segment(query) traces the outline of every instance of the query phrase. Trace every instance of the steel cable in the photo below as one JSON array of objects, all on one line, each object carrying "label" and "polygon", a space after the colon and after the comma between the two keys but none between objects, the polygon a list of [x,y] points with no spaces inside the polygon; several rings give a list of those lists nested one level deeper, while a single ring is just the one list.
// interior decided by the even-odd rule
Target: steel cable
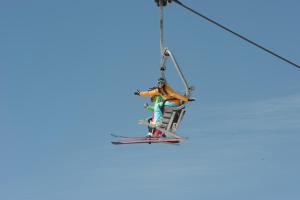
[{"label": "steel cable", "polygon": [[226,31],[231,33],[232,34],[249,43],[257,47],[274,56],[290,64],[291,65],[300,69],[300,66],[297,64],[289,60],[270,50],[255,42],[236,32],[215,21],[200,13],[189,7],[177,0],[172,0],[172,2],[174,2],[186,9],[197,15],[214,24]]}]

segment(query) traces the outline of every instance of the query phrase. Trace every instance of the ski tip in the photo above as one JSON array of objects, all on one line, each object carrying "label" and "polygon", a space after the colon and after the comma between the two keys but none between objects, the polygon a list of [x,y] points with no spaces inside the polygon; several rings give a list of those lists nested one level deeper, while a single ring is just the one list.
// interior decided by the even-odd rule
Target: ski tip
[{"label": "ski tip", "polygon": [[115,141],[111,141],[112,144],[116,145],[123,144],[121,142]]}]

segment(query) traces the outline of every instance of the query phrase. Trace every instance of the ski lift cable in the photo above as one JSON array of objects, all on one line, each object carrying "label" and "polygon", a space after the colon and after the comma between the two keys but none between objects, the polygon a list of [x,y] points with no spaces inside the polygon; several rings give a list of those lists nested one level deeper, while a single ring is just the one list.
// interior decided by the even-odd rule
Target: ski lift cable
[{"label": "ski lift cable", "polygon": [[211,23],[212,23],[226,31],[232,34],[249,43],[255,46],[272,55],[283,61],[284,61],[291,65],[300,69],[300,65],[296,64],[296,63],[291,61],[291,60],[285,58],[271,50],[266,48],[259,44],[253,41],[238,33],[213,20],[206,16],[198,12],[184,4],[177,0],[172,0],[172,2],[174,2],[186,9],[210,22]]}]

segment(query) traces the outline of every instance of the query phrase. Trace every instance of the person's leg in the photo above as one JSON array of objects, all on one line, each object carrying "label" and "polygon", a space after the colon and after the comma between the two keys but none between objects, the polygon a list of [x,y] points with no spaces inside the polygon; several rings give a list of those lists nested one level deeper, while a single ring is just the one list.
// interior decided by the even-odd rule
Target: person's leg
[{"label": "person's leg", "polygon": [[161,120],[162,116],[162,113],[160,107],[162,106],[162,102],[158,103],[157,102],[154,106],[154,114],[153,123],[156,124],[157,122],[157,121]]},{"label": "person's leg", "polygon": [[[162,120],[163,112],[162,114],[161,108],[163,104],[163,102],[159,102],[161,103],[156,103],[154,106],[154,114],[153,123],[156,124],[157,124],[158,121]],[[166,101],[164,105],[167,106],[174,107],[178,106],[178,105],[168,101]]]},{"label": "person's leg", "polygon": [[176,107],[179,105],[173,103],[169,101],[166,101],[165,104],[165,106]]},{"label": "person's leg", "polygon": [[[157,125],[161,122],[163,114],[161,110],[161,106],[163,105],[163,102],[161,102],[154,105],[154,115],[153,122],[156,126]],[[153,137],[161,137],[162,134],[160,130],[156,129],[154,129],[153,133]],[[165,104],[165,106],[175,107],[178,106],[178,105],[168,101],[166,101]]]},{"label": "person's leg", "polygon": [[[151,133],[153,132],[153,128],[150,126],[148,126],[148,132]],[[148,121],[149,124],[152,124],[153,119],[153,115],[152,118],[149,118]]]}]

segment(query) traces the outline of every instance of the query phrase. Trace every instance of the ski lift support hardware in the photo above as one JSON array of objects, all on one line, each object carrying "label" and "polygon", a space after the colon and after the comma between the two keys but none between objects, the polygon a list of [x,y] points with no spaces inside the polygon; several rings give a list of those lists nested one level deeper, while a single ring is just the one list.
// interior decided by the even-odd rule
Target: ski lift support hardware
[{"label": "ski lift support hardware", "polygon": [[155,0],[160,9],[160,45],[161,55],[160,72],[161,78],[164,78],[165,80],[166,63],[169,58],[171,58],[172,61],[181,80],[185,88],[185,95],[189,97],[190,97],[192,92],[194,89],[194,88],[189,86],[187,81],[184,76],[180,67],[174,55],[168,48],[164,47],[164,7],[172,2],[172,0]]},{"label": "ski lift support hardware", "polygon": [[[166,79],[165,73],[167,60],[170,58],[171,59],[180,78],[184,86],[185,90],[184,96],[185,94],[189,99],[195,87],[190,87],[174,55],[168,48],[164,46],[164,7],[171,3],[171,0],[154,0],[158,6],[160,10],[160,50],[161,54],[160,71],[160,77]],[[185,113],[186,113],[185,106],[186,102],[182,102],[182,104],[178,107],[171,107],[163,105],[163,113],[162,124],[158,127],[152,127],[160,130],[164,134],[171,137],[176,138],[183,139],[182,137],[176,134],[176,130],[182,120]],[[139,123],[145,125],[152,126],[148,121],[142,121]]]}]

